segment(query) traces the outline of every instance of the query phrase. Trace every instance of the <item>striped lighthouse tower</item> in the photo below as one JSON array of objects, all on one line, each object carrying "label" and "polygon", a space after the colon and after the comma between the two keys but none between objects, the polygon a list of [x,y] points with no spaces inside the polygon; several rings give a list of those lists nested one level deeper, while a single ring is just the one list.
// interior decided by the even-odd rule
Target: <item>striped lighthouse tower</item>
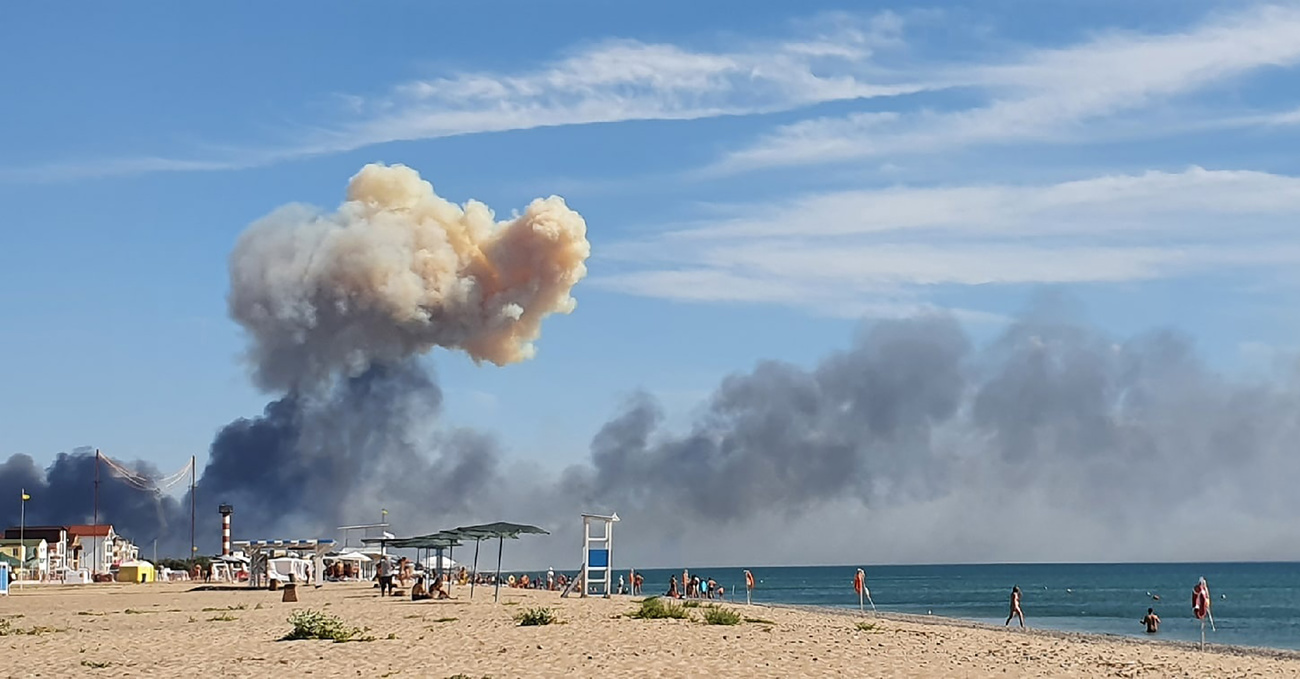
[{"label": "striped lighthouse tower", "polygon": [[219,511],[222,517],[222,549],[221,554],[224,556],[230,556],[231,552],[231,515],[233,512],[233,507],[228,504],[220,504]]}]

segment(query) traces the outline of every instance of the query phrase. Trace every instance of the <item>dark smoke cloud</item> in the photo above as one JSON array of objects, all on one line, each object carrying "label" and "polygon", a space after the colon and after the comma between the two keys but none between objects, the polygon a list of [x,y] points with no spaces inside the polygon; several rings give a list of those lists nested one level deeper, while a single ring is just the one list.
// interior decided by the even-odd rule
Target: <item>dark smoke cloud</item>
[{"label": "dark smoke cloud", "polygon": [[[1205,366],[1186,337],[1162,330],[1117,342],[1085,324],[1033,312],[978,349],[952,318],[928,317],[871,324],[845,349],[808,368],[772,361],[724,379],[688,431],[671,431],[654,399],[638,393],[593,438],[589,462],[555,473],[533,464],[503,466],[489,437],[439,425],[441,394],[430,376],[413,363],[370,370],[323,395],[292,394],[270,404],[262,418],[232,423],[219,435],[199,489],[204,511],[213,515],[217,501],[235,502],[237,534],[248,537],[282,531],[328,536],[338,524],[376,516],[383,505],[402,518],[400,532],[433,530],[471,521],[503,519],[540,523],[557,535],[522,541],[506,550],[514,562],[576,566],[578,511],[619,511],[619,562],[644,566],[689,563],[1202,559],[1225,558],[1294,558],[1300,497],[1292,489],[1300,464],[1293,442],[1300,433],[1300,385],[1291,371],[1257,382],[1228,379]],[[0,469],[0,493],[16,483],[47,478],[25,458],[15,456]],[[143,505],[133,510],[148,518],[158,513]]]},{"label": "dark smoke cloud", "polygon": [[429,374],[413,361],[394,367],[374,366],[358,377],[342,380],[328,394],[292,394],[269,404],[261,418],[235,421],[217,435],[198,491],[209,503],[228,502],[234,505],[243,536],[297,530],[312,535],[333,535],[333,527],[366,519],[377,520],[383,507],[402,515],[435,515],[464,508],[473,496],[482,492],[496,473],[498,455],[492,440],[472,432],[442,430],[437,426],[443,395]]},{"label": "dark smoke cloud", "polygon": [[[1270,536],[1300,534],[1283,519],[1300,509],[1292,484],[1300,464],[1292,442],[1300,432],[1300,385],[1288,380],[1255,384],[1226,380],[1198,360],[1189,341],[1172,332],[1155,332],[1117,343],[1085,325],[1035,312],[1011,326],[999,339],[977,352],[953,319],[931,317],[872,324],[846,351],[829,356],[811,370],[772,361],[724,380],[688,433],[664,431],[662,412],[648,396],[639,395],[593,439],[591,463],[566,472],[565,493],[641,520],[635,528],[650,544],[673,545],[685,536],[695,557],[729,562],[774,550],[772,531],[803,549],[786,557],[796,560],[884,560],[1048,560],[1069,554],[1077,558],[1295,557]],[[1197,527],[1219,528],[1233,535],[1208,541]],[[805,544],[805,535],[821,536],[821,543]]]},{"label": "dark smoke cloud", "polygon": [[[557,197],[534,200],[515,218],[498,223],[488,206],[471,200],[462,206],[445,201],[412,168],[371,164],[350,179],[344,203],[331,214],[300,206],[286,206],[248,227],[230,255],[229,315],[248,333],[251,376],[257,385],[281,395],[257,418],[238,420],[219,431],[197,488],[202,525],[214,525],[217,502],[235,505],[237,538],[332,536],[340,523],[379,518],[381,507],[410,521],[467,512],[471,501],[498,475],[495,443],[479,433],[437,426],[443,394],[416,359],[436,347],[464,351],[476,361],[505,365],[532,358],[544,318],[573,311],[572,287],[585,276],[589,247],[584,219]],[[27,457],[13,457],[0,470],[0,490],[26,485],[47,504],[33,505],[33,520],[66,523],[88,521],[93,458],[62,455],[43,473]],[[135,491],[113,480],[101,499],[102,519],[138,541],[158,536],[171,553],[188,554],[188,502]],[[198,542],[206,554],[217,549],[217,532],[203,529]],[[156,469],[137,464],[140,473],[157,479]]]},{"label": "dark smoke cloud", "polygon": [[[1057,298],[1044,300],[987,346],[977,348],[953,318],[932,316],[870,324],[848,346],[808,368],[771,360],[723,380],[686,432],[668,430],[662,410],[648,395],[637,395],[593,437],[589,460],[556,473],[539,464],[503,465],[491,437],[440,424],[442,393],[418,357],[438,345],[497,365],[528,359],[544,316],[573,310],[570,288],[585,274],[585,223],[558,199],[535,202],[520,218],[496,224],[485,206],[447,204],[410,169],[369,166],[355,177],[338,212],[280,211],[249,229],[231,256],[231,314],[250,334],[253,379],[277,395],[260,417],[232,422],[217,435],[198,486],[202,552],[217,549],[217,503],[234,503],[236,538],[333,536],[339,524],[373,520],[387,507],[399,533],[425,532],[477,521],[511,520],[542,524],[558,534],[512,545],[514,558],[576,566],[578,511],[620,512],[620,563],[678,565],[684,563],[1272,558],[1298,558],[1300,496],[1291,487],[1300,470],[1300,383],[1294,370],[1257,382],[1229,379],[1207,368],[1186,338],[1164,330],[1118,341],[1073,318]],[[82,451],[60,456],[44,471],[22,455],[0,464],[0,499],[29,488],[33,523],[89,521],[94,460]],[[153,539],[188,552],[188,499],[158,498],[107,477],[101,489],[101,516],[141,543]],[[0,502],[0,520],[17,521],[17,503]]]},{"label": "dark smoke cloud", "polygon": [[[23,488],[31,497],[26,506],[26,522],[29,526],[48,525],[91,524],[94,518],[95,456],[93,448],[79,448],[70,453],[60,453],[46,469],[38,468],[30,456],[16,454],[0,465],[0,497],[14,499],[0,506],[0,522],[6,527],[19,525],[20,511],[18,499]],[[184,551],[188,551],[189,522],[188,511],[182,511],[180,502],[172,496],[141,492],[114,476],[101,464],[99,472],[99,515],[101,523],[113,523],[116,529],[141,544],[158,539],[161,548],[177,548],[184,542]],[[163,477],[153,465],[136,461],[131,467],[151,478]]]}]

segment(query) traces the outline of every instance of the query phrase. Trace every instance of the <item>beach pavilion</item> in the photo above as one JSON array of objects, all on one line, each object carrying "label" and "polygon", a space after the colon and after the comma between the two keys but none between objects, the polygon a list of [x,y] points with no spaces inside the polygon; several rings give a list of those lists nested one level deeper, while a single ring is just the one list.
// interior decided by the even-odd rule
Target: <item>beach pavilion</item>
[{"label": "beach pavilion", "polygon": [[305,540],[251,540],[235,541],[233,545],[244,550],[252,563],[248,581],[250,587],[262,586],[262,579],[268,577],[267,568],[271,556],[277,551],[308,553],[312,555],[313,578],[318,585],[324,581],[323,555],[334,549],[336,542],[331,539],[309,539]]}]

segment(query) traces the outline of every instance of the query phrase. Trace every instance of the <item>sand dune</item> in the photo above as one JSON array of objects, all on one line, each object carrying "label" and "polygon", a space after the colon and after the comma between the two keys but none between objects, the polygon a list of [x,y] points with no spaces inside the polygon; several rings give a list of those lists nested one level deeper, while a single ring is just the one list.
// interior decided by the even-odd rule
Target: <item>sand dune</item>
[{"label": "sand dune", "polygon": [[[1025,633],[962,623],[911,619],[899,616],[875,618],[790,608],[730,605],[745,616],[766,621],[724,627],[677,620],[635,620],[623,615],[636,607],[630,599],[562,599],[555,593],[502,590],[502,604],[492,604],[491,589],[479,589],[471,603],[467,588],[457,588],[454,601],[422,602],[379,597],[366,585],[337,585],[301,590],[299,603],[282,603],[279,591],[190,591],[189,585],[32,586],[0,600],[0,615],[12,632],[0,638],[0,677],[121,676],[133,677],[234,676],[497,677],[952,677],[1222,677],[1237,676],[1300,677],[1300,655],[1227,649],[1201,651],[1182,645],[1042,632]],[[296,608],[326,611],[352,625],[369,627],[374,640],[361,642],[277,641],[290,630],[286,619]],[[562,624],[519,628],[511,618],[532,605],[554,608]]]}]

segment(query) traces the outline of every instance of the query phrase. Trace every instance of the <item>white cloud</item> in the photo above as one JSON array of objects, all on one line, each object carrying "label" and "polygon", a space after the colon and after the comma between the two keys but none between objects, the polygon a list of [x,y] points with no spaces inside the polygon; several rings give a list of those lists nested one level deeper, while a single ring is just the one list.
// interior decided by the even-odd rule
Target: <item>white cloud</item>
[{"label": "white cloud", "polygon": [[537,70],[519,73],[464,73],[406,83],[395,88],[390,95],[369,104],[372,117],[317,139],[317,145],[334,150],[385,142],[542,127],[640,120],[679,120],[783,111],[830,101],[890,96],[918,91],[926,86],[905,81],[872,63],[874,50],[897,43],[901,27],[894,15],[884,14],[862,23],[843,16],[834,30],[815,33],[807,38],[759,43],[735,51],[698,51],[671,44],[651,44],[630,40],[611,40],[581,50]]},{"label": "white cloud", "polygon": [[1214,237],[1213,231],[1231,223],[1231,230],[1222,233],[1240,237],[1247,228],[1258,235],[1292,230],[1291,225],[1275,218],[1280,214],[1300,216],[1300,178],[1252,171],[1213,171],[1194,166],[1180,173],[1153,171],[1138,175],[1110,175],[1044,186],[972,185],[949,187],[903,187],[815,194],[758,209],[744,209],[743,213],[673,235],[690,239],[748,236],[841,236],[936,230],[985,234],[1046,236],[1101,235],[1130,238],[1157,232],[1183,232],[1196,227],[1204,237]]},{"label": "white cloud", "polygon": [[1122,113],[1134,111],[1218,84],[1236,76],[1268,66],[1291,66],[1300,61],[1300,8],[1270,5],[1253,7],[1231,16],[1213,16],[1189,31],[1159,35],[1114,32],[1074,47],[1032,50],[1010,63],[957,68],[927,77],[929,81],[969,87],[988,93],[988,102],[978,107],[944,111],[926,110],[904,114],[861,113],[802,121],[778,129],[758,142],[723,159],[713,170],[727,172],[774,166],[807,164],[904,153],[941,151],[970,144],[1071,138],[1079,134],[1081,124]]},{"label": "white cloud", "polygon": [[809,195],[772,203],[714,208],[723,217],[647,240],[604,247],[602,257],[625,264],[626,271],[594,280],[597,285],[637,295],[691,301],[763,302],[805,308],[822,313],[882,305],[888,308],[926,303],[925,291],[932,286],[970,286],[996,284],[1076,284],[1144,281],[1228,269],[1264,270],[1300,264],[1300,236],[1292,227],[1300,217],[1300,178],[1256,172],[1213,171],[1195,167],[1180,173],[1152,172],[1033,186],[996,185],[884,189]]},{"label": "white cloud", "polygon": [[343,152],[382,143],[536,128],[643,120],[682,120],[781,112],[826,102],[892,96],[920,91],[931,85],[911,81],[878,65],[874,58],[879,50],[902,45],[902,20],[895,14],[884,12],[866,19],[845,14],[827,14],[804,24],[796,37],[783,40],[755,40],[734,49],[708,50],[630,40],[607,40],[578,50],[533,70],[497,72],[459,72],[398,84],[381,96],[368,97],[350,93],[332,95],[345,118],[311,125],[305,137],[271,148],[227,148],[218,157],[192,160],[149,157],[76,161],[23,170],[0,170],[0,178],[54,179],[169,171],[237,169],[315,155]]}]

